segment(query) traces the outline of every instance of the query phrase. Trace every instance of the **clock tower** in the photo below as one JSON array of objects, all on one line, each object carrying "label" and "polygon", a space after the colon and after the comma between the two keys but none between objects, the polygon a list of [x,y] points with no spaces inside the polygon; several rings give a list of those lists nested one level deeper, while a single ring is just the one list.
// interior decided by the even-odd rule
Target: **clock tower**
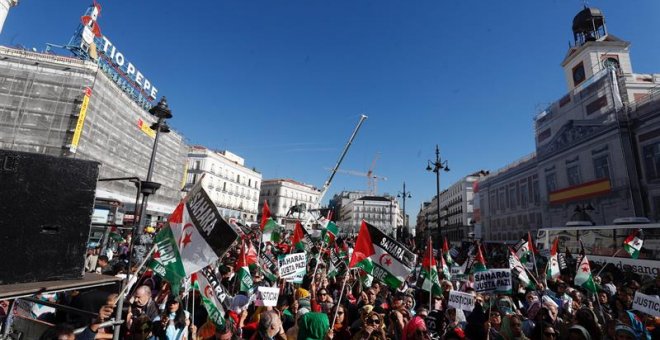
[{"label": "clock tower", "polygon": [[608,33],[604,16],[600,9],[585,7],[573,19],[572,29],[574,37],[574,42],[570,47],[561,65],[564,71],[568,89],[571,91],[588,81],[594,75],[610,66],[625,74],[633,73],[630,61],[629,50],[630,43]]}]

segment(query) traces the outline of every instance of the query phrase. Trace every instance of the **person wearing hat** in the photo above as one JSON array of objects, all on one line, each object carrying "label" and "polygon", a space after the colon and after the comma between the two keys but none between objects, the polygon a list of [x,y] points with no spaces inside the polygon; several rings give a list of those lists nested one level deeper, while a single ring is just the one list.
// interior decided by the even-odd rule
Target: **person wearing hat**
[{"label": "person wearing hat", "polygon": [[298,325],[299,329],[297,339],[302,340],[320,340],[324,339],[329,330],[330,326],[329,321],[327,314],[323,313],[315,312],[309,312],[302,316],[298,321]]},{"label": "person wearing hat", "polygon": [[411,317],[410,313],[406,309],[404,304],[405,294],[397,291],[393,297],[391,306],[391,310],[389,314],[389,323],[387,335],[393,339],[402,339],[404,336],[403,332],[406,324],[410,321]]}]

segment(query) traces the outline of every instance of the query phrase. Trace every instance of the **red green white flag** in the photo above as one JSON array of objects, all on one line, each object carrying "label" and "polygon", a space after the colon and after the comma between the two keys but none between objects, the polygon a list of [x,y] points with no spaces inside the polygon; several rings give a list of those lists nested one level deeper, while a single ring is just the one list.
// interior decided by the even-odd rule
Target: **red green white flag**
[{"label": "red green white flag", "polygon": [[635,229],[624,241],[624,248],[630,255],[634,259],[638,259],[643,243],[643,241],[640,229]]},{"label": "red green white flag", "polygon": [[176,240],[169,225],[167,225],[155,236],[154,243],[156,249],[152,256],[152,260],[148,263],[148,267],[152,269],[156,274],[162,277],[170,283],[172,292],[177,295],[180,289],[182,280],[187,276],[179,252]]},{"label": "red green white flag", "polygon": [[216,327],[223,327],[225,323],[224,319],[225,313],[221,303],[212,284],[202,272],[192,274],[192,279],[193,287],[200,292],[202,303],[207,311],[209,320],[211,320]]},{"label": "red green white flag", "polygon": [[454,262],[450,254],[447,240],[448,239],[444,238],[442,250],[443,254],[445,257],[446,263],[451,266]]},{"label": "red green white flag", "polygon": [[271,217],[271,215],[267,200],[265,200],[262,209],[262,214],[261,218],[260,227],[261,231],[264,231],[264,228],[268,222],[268,221]]},{"label": "red green white flag", "polygon": [[485,259],[481,250],[481,246],[477,245],[477,253],[474,259],[474,263],[472,266],[472,271],[473,273],[487,271],[486,263]]},{"label": "red green white flag", "polygon": [[559,239],[556,237],[551,248],[549,261],[547,265],[546,276],[548,280],[555,281],[560,275],[560,269],[558,259],[558,243]]},{"label": "red green white flag", "polygon": [[437,268],[437,262],[433,255],[433,252],[431,240],[429,239],[422,263],[421,274],[424,278],[422,288],[427,291],[436,296],[440,296],[442,294],[442,290],[440,285]]},{"label": "red green white flag", "polygon": [[384,282],[390,287],[397,288],[405,281],[406,277],[410,274],[416,263],[416,255],[395,240],[388,236],[376,227],[369,224],[363,220],[360,231],[357,238],[355,247],[349,264],[349,268],[361,268],[367,273]]},{"label": "red green white flag", "polygon": [[576,286],[580,286],[592,292],[592,293],[596,293],[597,289],[591,273],[589,262],[587,258],[586,254],[584,254],[581,259],[581,261],[577,269],[576,275],[574,279],[574,283]]},{"label": "red green white flag", "polygon": [[510,252],[509,259],[509,266],[512,272],[512,275],[517,278],[520,282],[522,286],[528,287],[532,288],[534,285],[527,274],[526,270],[520,259],[518,257],[513,249],[509,247]]},{"label": "red green white flag", "polygon": [[178,248],[186,275],[189,276],[210,264],[216,262],[232,245],[238,237],[237,232],[222,218],[215,205],[201,185],[196,185],[188,194],[186,198],[179,204],[169,218],[168,222],[174,236],[178,243]]}]

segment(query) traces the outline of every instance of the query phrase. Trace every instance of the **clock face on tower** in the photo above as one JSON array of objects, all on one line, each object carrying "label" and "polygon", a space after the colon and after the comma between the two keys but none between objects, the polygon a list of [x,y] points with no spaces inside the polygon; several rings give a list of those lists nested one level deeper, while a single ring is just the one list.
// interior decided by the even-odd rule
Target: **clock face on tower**
[{"label": "clock face on tower", "polygon": [[573,68],[572,73],[574,84],[575,87],[585,80],[586,77],[583,63],[581,62]]}]

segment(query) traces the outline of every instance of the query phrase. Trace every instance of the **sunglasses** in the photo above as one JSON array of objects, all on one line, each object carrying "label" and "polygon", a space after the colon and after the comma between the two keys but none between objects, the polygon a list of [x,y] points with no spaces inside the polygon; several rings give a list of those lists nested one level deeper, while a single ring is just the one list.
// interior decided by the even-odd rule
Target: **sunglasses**
[{"label": "sunglasses", "polygon": [[491,317],[499,317],[502,316],[498,313],[491,313]]},{"label": "sunglasses", "polygon": [[367,319],[366,322],[367,324],[378,325],[380,324],[380,320],[378,319]]},{"label": "sunglasses", "polygon": [[323,292],[319,293],[319,295],[323,296],[327,295],[327,292]]},{"label": "sunglasses", "polygon": [[557,334],[553,332],[553,333],[548,332],[544,332],[543,334],[548,337],[556,337]]}]

